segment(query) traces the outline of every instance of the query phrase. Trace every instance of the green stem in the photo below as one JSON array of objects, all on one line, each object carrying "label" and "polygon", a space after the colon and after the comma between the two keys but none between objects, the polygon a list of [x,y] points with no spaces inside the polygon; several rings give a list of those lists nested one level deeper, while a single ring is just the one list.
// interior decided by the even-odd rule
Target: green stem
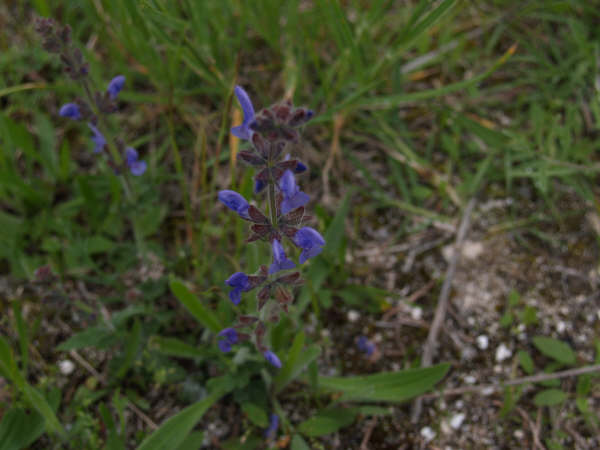
[{"label": "green stem", "polygon": [[[106,137],[111,137],[108,133],[108,128],[102,115],[98,109],[87,81],[84,77],[81,82],[86,93],[90,107],[98,120],[97,126],[101,134]],[[132,208],[128,210],[132,212],[137,203],[135,194],[127,176],[127,171],[119,176],[127,201]],[[129,219],[131,223],[138,254],[143,258],[145,254],[143,240],[136,221],[132,215]],[[122,168],[123,164],[123,160],[116,145],[112,139],[106,139],[106,143],[112,158],[117,167]]]},{"label": "green stem", "polygon": [[268,196],[269,210],[271,218],[272,225],[275,229],[277,226],[277,221],[276,204],[275,187],[274,180],[270,179],[269,183],[268,192]]}]

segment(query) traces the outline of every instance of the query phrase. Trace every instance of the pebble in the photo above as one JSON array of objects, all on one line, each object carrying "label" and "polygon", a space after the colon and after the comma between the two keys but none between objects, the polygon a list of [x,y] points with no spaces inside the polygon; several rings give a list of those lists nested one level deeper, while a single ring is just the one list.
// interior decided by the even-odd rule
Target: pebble
[{"label": "pebble", "polygon": [[475,384],[476,382],[477,381],[475,376],[469,375],[464,377],[464,381],[468,384]]},{"label": "pebble", "polygon": [[495,357],[497,362],[501,362],[511,357],[512,355],[512,351],[503,343],[501,343],[496,350]]},{"label": "pebble", "polygon": [[484,251],[484,245],[480,242],[466,241],[463,245],[462,252],[463,256],[467,259],[473,260],[478,258]]},{"label": "pebble", "polygon": [[75,367],[74,363],[72,361],[68,360],[63,360],[58,363],[59,368],[60,372],[64,375],[68,375],[72,373],[74,371]]},{"label": "pebble", "polygon": [[566,329],[566,323],[563,321],[559,321],[556,326],[556,328],[559,333],[563,333]]},{"label": "pebble", "polygon": [[420,432],[421,435],[425,441],[425,442],[429,442],[435,438],[436,434],[430,427],[426,426],[421,429]]},{"label": "pebble", "polygon": [[347,319],[351,322],[355,322],[360,318],[360,314],[358,311],[354,310],[349,310],[347,314]]},{"label": "pebble", "polygon": [[459,429],[461,426],[466,416],[464,413],[457,413],[451,418],[450,422],[450,426],[455,430]]},{"label": "pebble", "polygon": [[488,348],[489,344],[489,338],[485,335],[481,335],[476,338],[478,347],[482,350],[486,350]]},{"label": "pebble", "polygon": [[524,434],[523,430],[518,429],[514,431],[513,435],[515,438],[520,440],[524,438],[525,434]]},{"label": "pebble", "polygon": [[422,308],[418,307],[414,307],[416,308],[411,308],[411,316],[413,320],[421,320],[423,313],[423,312]]}]

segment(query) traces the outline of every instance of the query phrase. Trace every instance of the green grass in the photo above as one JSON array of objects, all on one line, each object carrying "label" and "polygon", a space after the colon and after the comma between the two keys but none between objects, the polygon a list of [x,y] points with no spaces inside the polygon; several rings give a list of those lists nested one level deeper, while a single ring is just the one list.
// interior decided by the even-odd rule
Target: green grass
[{"label": "green grass", "polygon": [[[578,196],[591,210],[599,211],[597,142],[600,119],[598,72],[600,10],[589,1],[472,2],[456,0],[399,2],[385,1],[177,1],[165,0],[65,2],[8,2],[0,11],[0,163],[0,269],[12,288],[2,296],[0,326],[6,328],[20,368],[49,400],[42,414],[74,425],[67,433],[73,445],[83,449],[104,442],[97,408],[108,404],[117,417],[132,402],[152,416],[149,402],[144,408],[144,394],[154,385],[168,393],[172,386],[188,383],[183,394],[171,396],[169,407],[176,410],[201,397],[210,359],[218,358],[212,338],[175,302],[168,289],[168,274],[184,279],[225,324],[235,317],[222,282],[233,272],[268,260],[267,247],[244,247],[245,226],[216,205],[216,190],[232,187],[249,195],[253,186],[249,171],[230,165],[230,129],[236,103],[232,93],[236,83],[245,87],[258,108],[287,96],[315,110],[316,117],[305,133],[305,157],[311,169],[307,192],[329,192],[331,203],[315,206],[318,228],[340,238],[308,271],[308,283],[299,300],[300,312],[331,308],[333,295],[356,283],[343,255],[346,247],[360,244],[343,237],[345,219],[357,232],[360,221],[387,210],[401,218],[394,239],[400,241],[431,222],[455,226],[469,197],[514,198],[511,223],[519,223],[530,215],[524,204],[532,199],[544,207],[539,220],[561,225],[573,212],[560,207],[566,193]],[[117,73],[128,79],[120,100],[122,114],[112,124],[150,163],[146,176],[134,180],[135,203],[127,203],[118,178],[92,154],[86,126],[57,117],[58,107],[81,93],[62,75],[58,58],[44,52],[31,23],[36,15],[50,16],[73,27],[73,38],[89,61],[92,80],[101,88]],[[67,322],[72,334],[88,328],[114,355],[105,382],[81,380],[68,405],[58,406],[53,381],[56,376],[54,347],[70,337],[64,330],[57,335],[46,325],[48,318]],[[386,293],[382,283],[364,287],[365,310],[379,310]],[[147,435],[120,420],[109,433],[115,441],[123,431],[129,442],[139,444]],[[36,268],[49,263],[59,278],[53,287],[31,284]],[[277,332],[287,347],[295,335],[283,326]],[[168,359],[169,350],[191,355],[185,363]],[[17,388],[10,393],[19,408],[29,404]],[[139,261],[136,255],[140,242],[153,258]],[[60,311],[68,298],[78,321]],[[326,186],[320,170],[333,157]],[[194,355],[189,346],[212,348],[203,356]],[[34,340],[47,340],[39,351],[31,352]],[[25,285],[27,297],[15,294]],[[28,307],[28,321],[19,316]]]}]

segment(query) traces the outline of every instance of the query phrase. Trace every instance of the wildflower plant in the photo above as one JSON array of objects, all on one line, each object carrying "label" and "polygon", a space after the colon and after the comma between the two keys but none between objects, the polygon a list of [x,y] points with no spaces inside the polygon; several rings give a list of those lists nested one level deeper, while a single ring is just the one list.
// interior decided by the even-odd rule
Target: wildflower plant
[{"label": "wildflower plant", "polygon": [[[35,24],[36,30],[41,36],[43,40],[43,46],[49,53],[58,54],[66,73],[72,81],[78,84],[84,95],[76,98],[72,101],[61,106],[58,112],[60,116],[76,121],[85,121],[91,133],[91,140],[93,144],[93,153],[104,157],[108,166],[112,168],[113,172],[120,177],[129,205],[128,211],[134,210],[137,203],[130,176],[138,177],[144,174],[147,168],[146,162],[140,158],[136,149],[125,144],[123,140],[116,137],[111,138],[108,122],[108,116],[118,111],[117,97],[125,86],[126,78],[122,75],[117,75],[110,80],[104,90],[97,89],[89,75],[89,67],[80,49],[75,46],[71,39],[71,28],[67,25],[63,27],[52,19],[46,18],[38,18]],[[138,249],[141,250],[141,236],[135,221],[132,219],[133,229]]]},{"label": "wildflower plant", "polygon": [[[299,141],[299,128],[312,118],[313,112],[307,108],[296,107],[289,101],[275,104],[256,113],[249,96],[241,86],[235,86],[235,94],[243,111],[243,123],[231,129],[233,136],[249,142],[251,148],[238,152],[237,159],[257,170],[254,179],[254,192],[259,200],[263,196],[265,205],[262,210],[252,204],[240,194],[231,190],[223,190],[218,193],[218,199],[242,219],[250,223],[250,234],[246,242],[264,241],[269,245],[272,255],[271,264],[263,264],[252,274],[237,271],[224,282],[230,287],[229,298],[234,305],[239,305],[245,293],[256,290],[257,310],[255,314],[239,316],[236,324],[220,332],[218,336],[218,346],[224,353],[230,351],[235,343],[251,340],[267,362],[278,368],[282,367],[281,359],[266,345],[265,338],[268,322],[278,323],[281,313],[288,313],[288,308],[293,302],[292,289],[303,282],[297,268],[322,251],[325,241],[318,231],[304,224],[312,219],[304,210],[311,197],[301,190],[296,179],[297,175],[307,172],[307,166],[297,159],[289,157],[288,146]],[[300,250],[298,263],[290,256],[293,246]]]}]

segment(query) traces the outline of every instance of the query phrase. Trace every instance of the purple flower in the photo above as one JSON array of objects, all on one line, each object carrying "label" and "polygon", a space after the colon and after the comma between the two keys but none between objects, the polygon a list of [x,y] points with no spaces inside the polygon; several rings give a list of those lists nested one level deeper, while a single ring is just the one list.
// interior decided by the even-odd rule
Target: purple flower
[{"label": "purple flower", "polygon": [[275,353],[269,350],[267,350],[263,354],[267,361],[274,366],[278,368],[282,368],[282,364],[281,362]]},{"label": "purple flower", "polygon": [[[298,160],[296,167],[294,168],[294,172],[295,174],[299,174],[304,172],[307,170],[307,166],[301,162],[299,161]],[[284,159],[286,161],[290,160],[291,157],[290,154],[287,154]]]},{"label": "purple flower", "polygon": [[230,351],[232,345],[238,341],[238,335],[236,330],[232,328],[225,328],[220,332],[216,335],[223,338],[218,341],[218,345],[220,350],[225,353]]},{"label": "purple flower", "polygon": [[121,91],[124,85],[125,81],[125,76],[121,75],[119,75],[115,77],[109,82],[107,89],[108,94],[111,99],[115,99],[120,91]]},{"label": "purple flower", "polygon": [[258,193],[262,191],[266,186],[266,184],[264,181],[256,179],[255,181],[254,192],[254,193]]},{"label": "purple flower", "polygon": [[268,273],[271,274],[275,273],[281,270],[291,269],[295,267],[295,263],[287,258],[285,254],[284,250],[280,242],[276,238],[272,242],[273,262],[270,267]]},{"label": "purple flower", "polygon": [[375,350],[375,344],[374,344],[368,340],[366,336],[360,336],[357,341],[357,347],[362,351],[368,355],[370,356]]},{"label": "purple flower", "polygon": [[138,161],[138,153],[135,149],[131,147],[126,147],[126,162],[131,172],[135,176],[140,176],[146,171],[147,165],[145,161]]},{"label": "purple flower", "polygon": [[325,245],[325,241],[321,235],[314,229],[310,227],[304,227],[297,231],[293,239],[297,246],[303,249],[300,255],[299,261],[301,265],[308,259],[317,255],[322,252],[322,246]]},{"label": "purple flower", "polygon": [[60,116],[69,118],[73,120],[78,120],[82,117],[80,111],[79,106],[75,103],[67,103],[62,106],[59,111]]},{"label": "purple flower", "polygon": [[241,292],[245,292],[251,290],[251,286],[250,281],[248,277],[245,273],[241,272],[236,272],[228,278],[225,282],[229,286],[235,288],[230,291],[229,296],[233,304],[238,305],[241,300]]},{"label": "purple flower", "polygon": [[91,140],[95,143],[94,153],[98,153],[103,151],[104,146],[106,145],[106,141],[104,137],[98,129],[98,128],[91,123],[88,123],[88,126],[92,131],[94,135]]},{"label": "purple flower", "polygon": [[281,213],[284,214],[306,204],[311,199],[308,195],[300,190],[296,183],[292,171],[286,169],[279,182],[279,187],[284,197],[281,203]]},{"label": "purple flower", "polygon": [[251,139],[252,133],[248,125],[254,120],[255,112],[251,101],[245,90],[241,86],[236,86],[234,91],[242,109],[244,116],[243,122],[242,124],[231,129],[232,134],[240,139],[247,140]]},{"label": "purple flower", "polygon": [[270,420],[268,428],[266,429],[264,434],[265,438],[271,440],[275,438],[276,432],[278,428],[279,420],[277,415],[273,413],[270,416]]},{"label": "purple flower", "polygon": [[234,191],[230,190],[223,190],[218,192],[218,196],[219,200],[223,203],[229,208],[236,212],[243,218],[248,219],[248,210],[249,204],[245,198],[238,193]]}]

